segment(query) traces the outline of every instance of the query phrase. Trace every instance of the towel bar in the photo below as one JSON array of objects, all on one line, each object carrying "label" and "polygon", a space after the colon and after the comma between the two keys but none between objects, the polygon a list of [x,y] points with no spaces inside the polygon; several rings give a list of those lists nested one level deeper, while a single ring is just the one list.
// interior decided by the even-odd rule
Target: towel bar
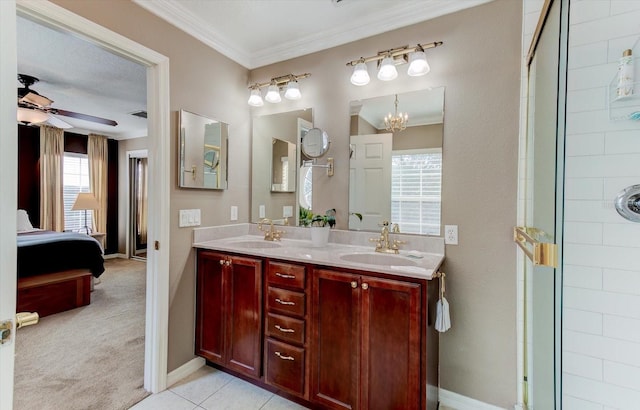
[{"label": "towel bar", "polygon": [[[536,228],[518,227],[514,227],[514,240],[527,256],[532,261],[534,265],[546,266],[554,268],[557,268],[557,247],[556,243],[542,242],[538,239],[547,235],[544,232]],[[533,248],[531,249],[527,248],[527,243],[531,244]]]}]

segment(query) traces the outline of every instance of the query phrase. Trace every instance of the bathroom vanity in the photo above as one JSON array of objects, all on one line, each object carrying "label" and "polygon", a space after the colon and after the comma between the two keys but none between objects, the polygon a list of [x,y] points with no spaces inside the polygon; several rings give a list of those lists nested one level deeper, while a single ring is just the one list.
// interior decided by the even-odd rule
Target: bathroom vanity
[{"label": "bathroom vanity", "polygon": [[416,253],[418,259],[410,258],[402,251],[397,255],[374,253],[372,245],[353,245],[375,235],[370,233],[332,232],[334,241],[324,248],[311,248],[311,241],[301,238],[309,232],[303,228],[287,227],[281,242],[265,241],[251,224],[243,228],[236,226],[196,230],[194,244],[197,251],[197,284],[195,353],[217,367],[312,408],[343,409],[436,409],[438,400],[438,335],[434,327],[439,285],[435,275],[443,259],[443,246],[436,244],[435,249],[425,249],[425,242],[435,238],[414,237],[412,245],[423,248]]}]

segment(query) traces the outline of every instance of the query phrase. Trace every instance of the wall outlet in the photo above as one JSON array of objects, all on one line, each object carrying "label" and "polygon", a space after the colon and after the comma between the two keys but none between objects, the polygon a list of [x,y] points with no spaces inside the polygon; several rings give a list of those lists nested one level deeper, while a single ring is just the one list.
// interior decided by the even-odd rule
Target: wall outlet
[{"label": "wall outlet", "polygon": [[445,244],[454,245],[458,245],[458,226],[456,225],[445,225],[444,230],[444,236]]},{"label": "wall outlet", "polygon": [[285,218],[294,216],[293,215],[293,207],[291,206],[283,206],[283,217]]},{"label": "wall outlet", "polygon": [[266,205],[260,205],[259,208],[259,218],[265,218],[266,211],[265,206]]},{"label": "wall outlet", "polygon": [[230,221],[237,221],[238,219],[238,207],[236,206],[231,206],[230,211]]}]

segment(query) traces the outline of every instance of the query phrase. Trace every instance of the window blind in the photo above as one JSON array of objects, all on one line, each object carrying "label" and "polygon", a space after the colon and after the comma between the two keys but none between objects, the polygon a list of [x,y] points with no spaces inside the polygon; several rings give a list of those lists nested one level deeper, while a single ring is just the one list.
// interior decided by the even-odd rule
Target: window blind
[{"label": "window blind", "polygon": [[[79,192],[89,192],[89,175],[88,156],[83,154],[67,153],[65,151],[63,162],[63,191],[64,213],[64,227],[65,231],[80,231],[85,229],[85,211],[81,210],[73,211],[71,209]],[[92,210],[86,211],[86,225],[92,229]]]},{"label": "window blind", "polygon": [[399,224],[402,233],[410,233],[434,235],[440,235],[441,217],[441,190],[442,168],[442,154],[441,149],[397,151],[392,152],[392,222]]}]

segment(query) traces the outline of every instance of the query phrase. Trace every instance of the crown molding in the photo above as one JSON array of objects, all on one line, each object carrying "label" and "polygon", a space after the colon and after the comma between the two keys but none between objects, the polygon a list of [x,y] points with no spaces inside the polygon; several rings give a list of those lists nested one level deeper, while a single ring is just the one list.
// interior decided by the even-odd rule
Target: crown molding
[{"label": "crown molding", "polygon": [[[253,69],[267,65],[334,47],[392,30],[486,3],[493,0],[467,0],[463,1],[439,0],[425,0],[415,3],[395,4],[383,13],[362,17],[356,25],[352,24],[340,26],[311,35],[302,37],[264,49],[256,53],[241,48],[231,37],[217,30],[201,17],[186,9],[181,3],[174,0],[133,0],[135,3],[206,44],[217,51],[248,69]],[[427,41],[431,39],[419,39]]]}]

